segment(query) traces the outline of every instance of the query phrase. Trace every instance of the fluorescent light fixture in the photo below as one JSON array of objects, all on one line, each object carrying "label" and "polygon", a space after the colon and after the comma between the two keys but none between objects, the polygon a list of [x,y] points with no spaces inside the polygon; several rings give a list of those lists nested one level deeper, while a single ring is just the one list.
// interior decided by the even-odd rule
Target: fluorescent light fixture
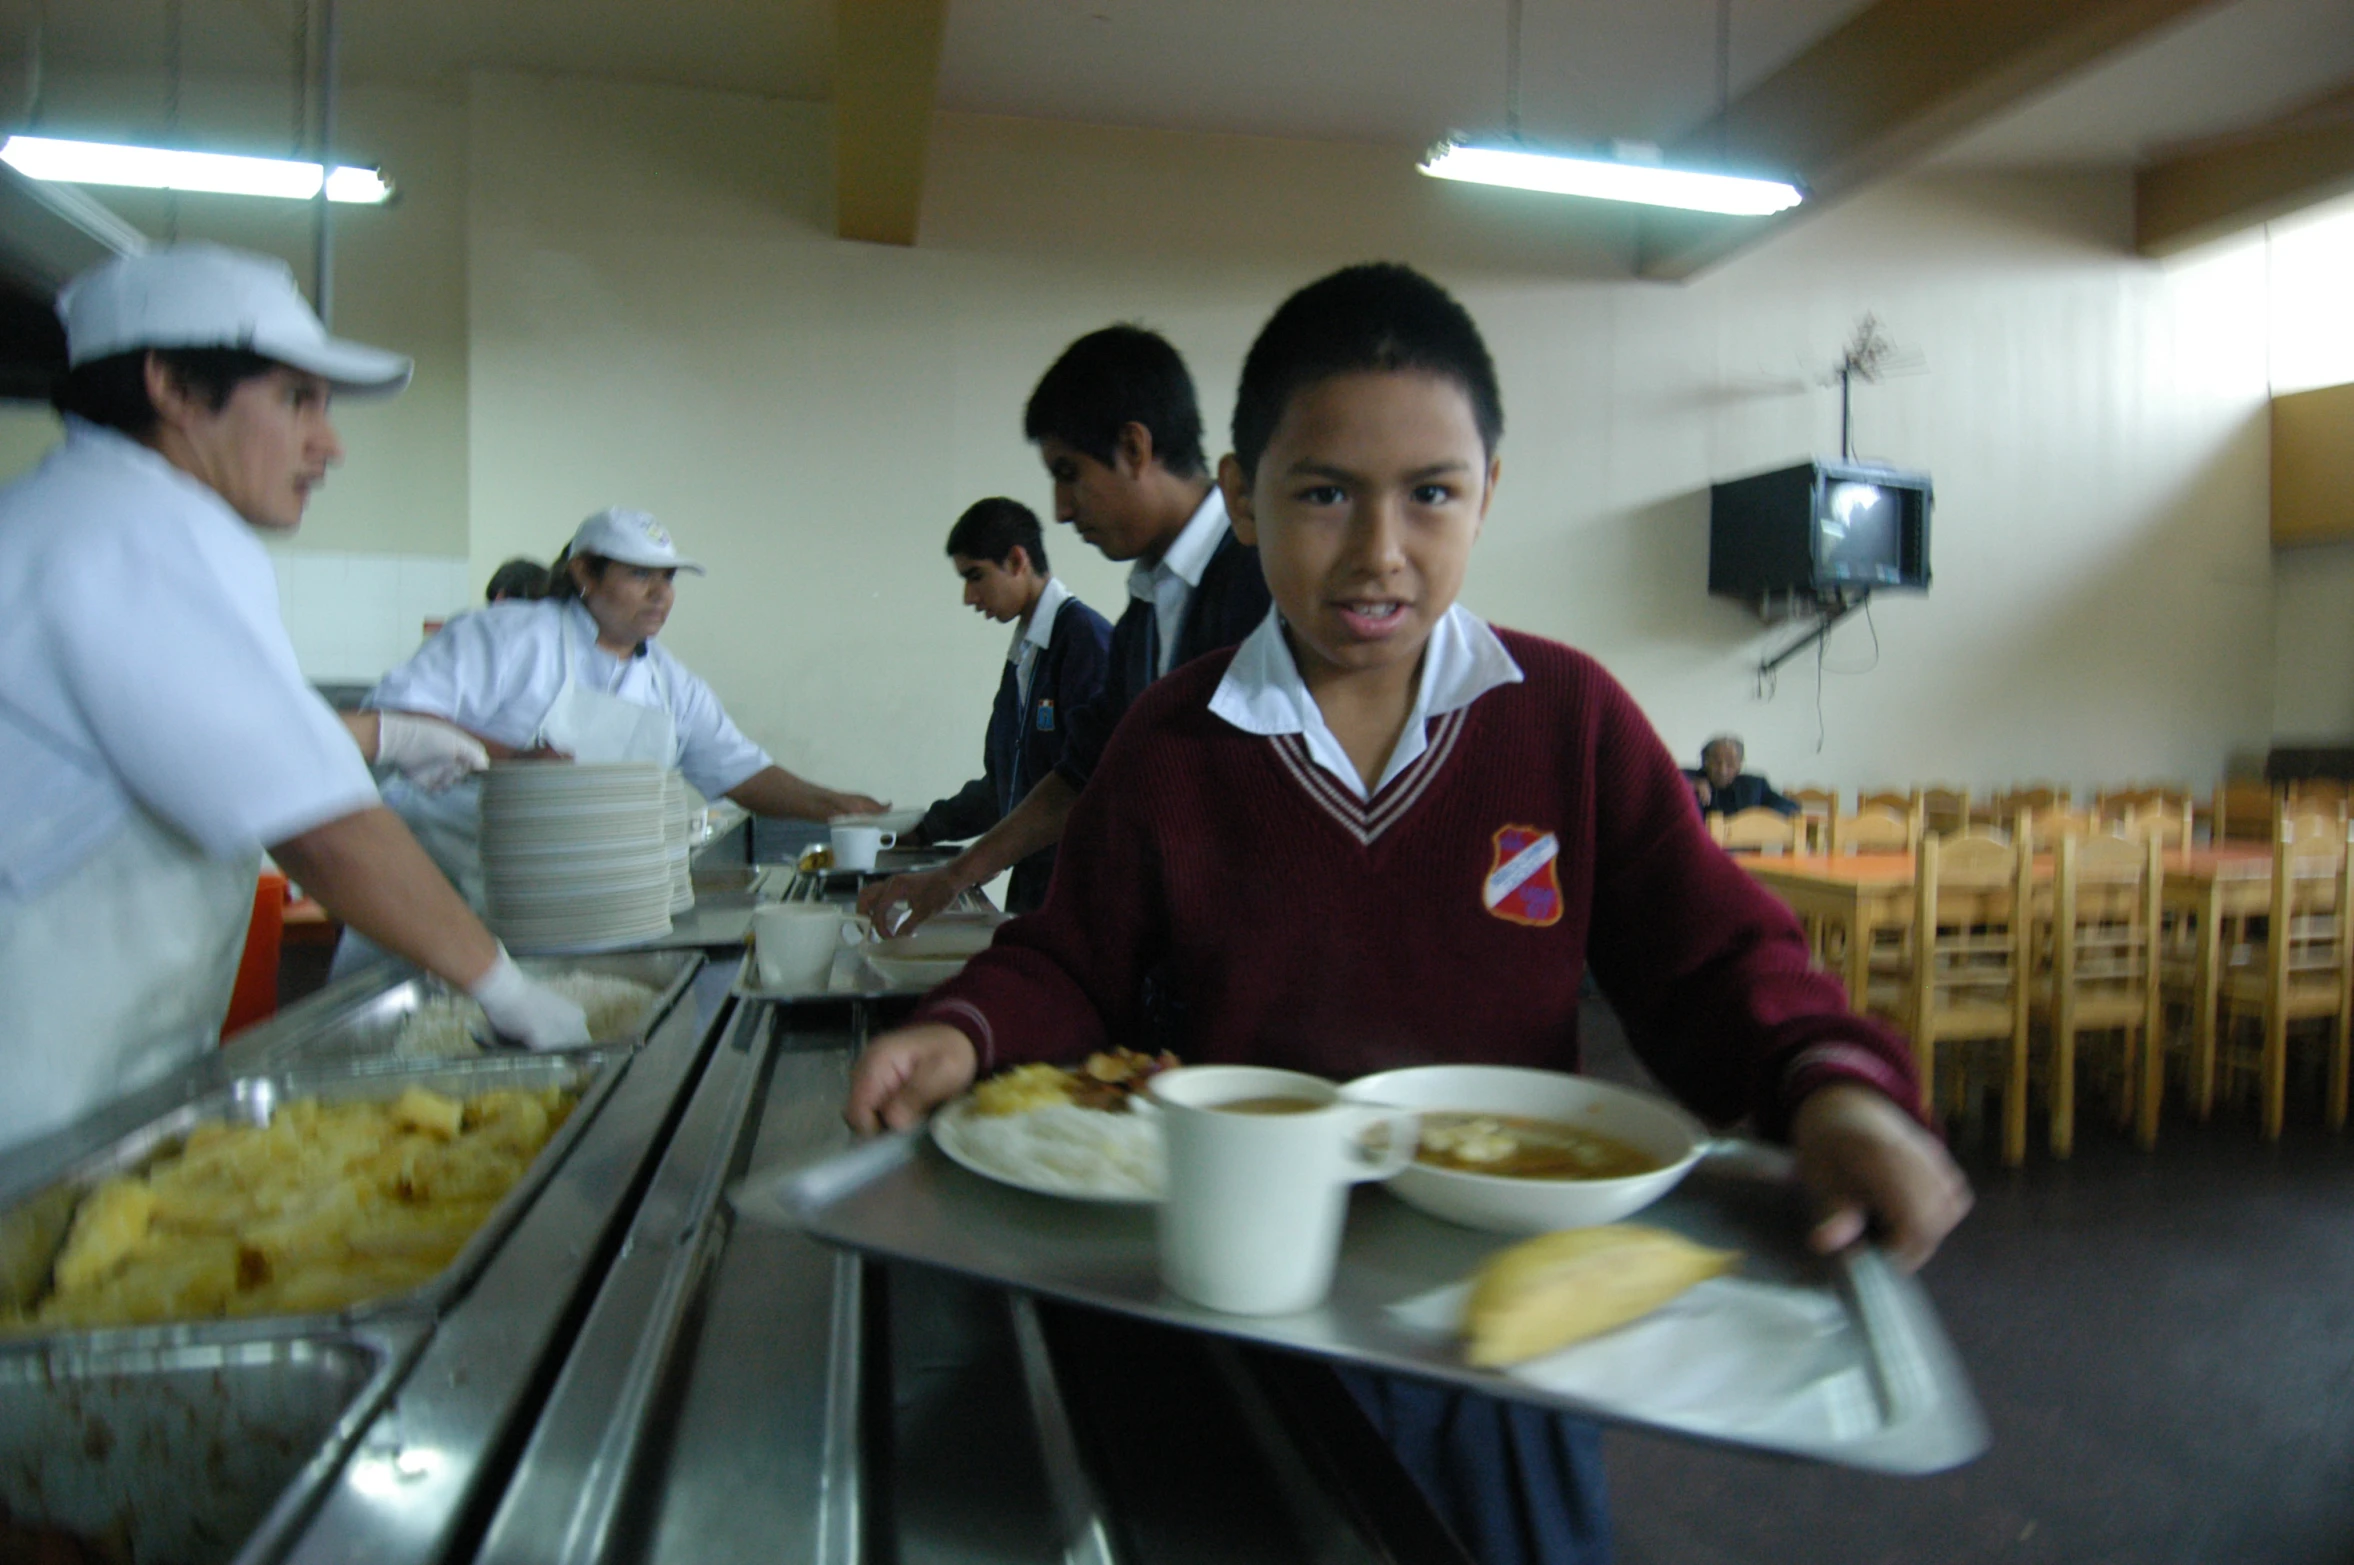
[{"label": "fluorescent light fixture", "polygon": [[[0,159],[29,178],[74,184],[120,186],[313,200],[320,194],[320,164],[310,162],[12,135],[0,147]],[[375,169],[336,165],[326,178],[326,198],[339,203],[381,204],[391,195],[391,187]]]},{"label": "fluorescent light fixture", "polygon": [[1554,193],[1736,215],[1766,215],[1798,205],[1804,197],[1794,185],[1777,181],[1673,169],[1662,166],[1471,145],[1452,139],[1437,144],[1418,166],[1421,172],[1435,177]]}]

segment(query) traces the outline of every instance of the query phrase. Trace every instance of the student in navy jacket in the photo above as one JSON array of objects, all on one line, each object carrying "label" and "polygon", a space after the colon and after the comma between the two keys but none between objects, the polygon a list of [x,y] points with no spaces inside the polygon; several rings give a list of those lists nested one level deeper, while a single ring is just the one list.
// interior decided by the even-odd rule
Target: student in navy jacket
[{"label": "student in navy jacket", "polygon": [[1096,699],[1074,715],[1061,760],[1000,821],[943,866],[868,884],[858,908],[892,932],[904,932],[948,906],[956,895],[1056,843],[1112,732],[1143,690],[1184,662],[1238,643],[1265,618],[1271,601],[1256,552],[1233,535],[1219,490],[1202,455],[1199,406],[1185,362],[1165,339],[1138,326],[1117,325],[1092,332],[1072,343],[1042,377],[1024,410],[1024,426],[1053,482],[1055,516],[1111,561],[1129,563],[1128,602],[1112,633],[1109,672]]},{"label": "student in navy jacket", "polygon": [[[948,536],[946,551],[964,586],[963,602],[990,620],[1017,625],[988,723],[982,775],[931,806],[909,840],[917,845],[968,840],[992,828],[1063,761],[1073,714],[1092,703],[1105,683],[1111,626],[1050,573],[1039,520],[1029,507],[1000,496],[976,502],[962,514]],[[1044,900],[1056,852],[1051,844],[1020,860],[1013,868],[1007,904],[1016,913],[1034,911]]]}]

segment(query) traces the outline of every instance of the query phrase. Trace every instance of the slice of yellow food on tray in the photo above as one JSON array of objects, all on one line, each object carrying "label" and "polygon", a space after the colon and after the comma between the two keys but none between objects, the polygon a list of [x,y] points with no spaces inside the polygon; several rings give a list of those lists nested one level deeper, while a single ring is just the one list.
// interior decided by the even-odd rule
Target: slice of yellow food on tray
[{"label": "slice of yellow food on tray", "polygon": [[1541,1235],[1493,1255],[1476,1277],[1463,1322],[1467,1362],[1482,1367],[1506,1366],[1533,1359],[1636,1320],[1706,1280],[1733,1269],[1741,1253],[1704,1247],[1671,1232],[1636,1224],[1614,1224]]}]

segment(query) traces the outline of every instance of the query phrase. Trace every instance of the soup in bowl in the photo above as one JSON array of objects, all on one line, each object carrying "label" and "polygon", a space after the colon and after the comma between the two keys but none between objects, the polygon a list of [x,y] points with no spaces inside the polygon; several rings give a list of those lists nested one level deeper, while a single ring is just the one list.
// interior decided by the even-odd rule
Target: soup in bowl
[{"label": "soup in bowl", "polygon": [[1643,1208],[1673,1189],[1709,1147],[1709,1134],[1697,1120],[1665,1099],[1602,1082],[1546,1070],[1484,1065],[1442,1065],[1401,1069],[1356,1079],[1341,1089],[1343,1099],[1417,1110],[1422,1116],[1422,1143],[1415,1161],[1388,1183],[1397,1197],[1439,1218],[1486,1230],[1527,1235],[1613,1222]]}]

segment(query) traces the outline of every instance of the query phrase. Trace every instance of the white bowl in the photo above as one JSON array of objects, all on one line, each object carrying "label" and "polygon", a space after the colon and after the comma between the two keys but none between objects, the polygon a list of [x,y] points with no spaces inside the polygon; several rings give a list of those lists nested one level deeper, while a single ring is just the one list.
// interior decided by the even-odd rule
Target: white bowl
[{"label": "white bowl", "polygon": [[1343,1099],[1428,1111],[1503,1114],[1559,1121],[1621,1141],[1661,1161],[1656,1171],[1613,1179],[1530,1179],[1461,1172],[1416,1161],[1386,1184],[1399,1198],[1432,1215],[1474,1228],[1505,1233],[1532,1234],[1613,1222],[1643,1208],[1673,1189],[1706,1151],[1710,1137],[1702,1125],[1676,1105],[1650,1095],[1564,1073],[1524,1068],[1476,1065],[1443,1065],[1401,1069],[1360,1078],[1343,1086]]},{"label": "white bowl", "polygon": [[967,958],[990,946],[997,928],[1006,921],[1005,916],[992,913],[943,913],[905,935],[875,940],[866,947],[869,953],[893,959],[904,958],[918,959]]},{"label": "white bowl", "polygon": [[966,956],[890,956],[878,954],[875,948],[869,946],[865,952],[866,961],[892,988],[927,990],[961,971],[967,962]]}]

